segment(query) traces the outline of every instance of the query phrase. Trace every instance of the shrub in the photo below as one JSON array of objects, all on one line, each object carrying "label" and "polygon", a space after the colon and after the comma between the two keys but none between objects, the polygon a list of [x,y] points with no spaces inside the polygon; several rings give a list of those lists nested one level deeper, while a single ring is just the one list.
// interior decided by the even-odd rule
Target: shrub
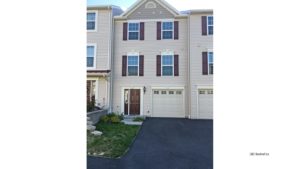
[{"label": "shrub", "polygon": [[100,120],[102,122],[106,123],[110,121],[110,117],[107,116],[109,115],[105,115],[101,117]]},{"label": "shrub", "polygon": [[114,117],[110,117],[112,118],[110,119],[112,123],[119,123],[121,121],[119,116],[112,116]]},{"label": "shrub", "polygon": [[122,117],[121,116],[114,113],[109,114],[105,115],[100,118],[100,121],[106,123],[119,123],[122,119]]},{"label": "shrub", "polygon": [[111,118],[118,115],[114,114],[116,113],[111,113],[106,115],[110,118]]}]

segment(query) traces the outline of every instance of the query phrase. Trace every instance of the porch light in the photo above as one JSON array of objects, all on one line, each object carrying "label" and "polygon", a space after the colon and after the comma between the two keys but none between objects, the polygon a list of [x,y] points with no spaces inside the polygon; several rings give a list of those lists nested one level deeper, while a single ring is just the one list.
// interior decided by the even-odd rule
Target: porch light
[{"label": "porch light", "polygon": [[143,88],[144,93],[145,95],[146,89],[145,85]]}]

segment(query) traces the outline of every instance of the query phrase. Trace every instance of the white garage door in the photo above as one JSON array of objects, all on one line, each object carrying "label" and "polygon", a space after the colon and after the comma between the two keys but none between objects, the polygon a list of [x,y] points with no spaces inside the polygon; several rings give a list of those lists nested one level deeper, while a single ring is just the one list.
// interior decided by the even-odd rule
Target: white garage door
[{"label": "white garage door", "polygon": [[183,90],[153,90],[153,116],[156,117],[178,117],[183,118],[185,117],[184,104],[183,100],[184,96]]},{"label": "white garage door", "polygon": [[198,114],[200,119],[212,119],[213,117],[213,89],[201,89],[199,90],[198,91]]}]

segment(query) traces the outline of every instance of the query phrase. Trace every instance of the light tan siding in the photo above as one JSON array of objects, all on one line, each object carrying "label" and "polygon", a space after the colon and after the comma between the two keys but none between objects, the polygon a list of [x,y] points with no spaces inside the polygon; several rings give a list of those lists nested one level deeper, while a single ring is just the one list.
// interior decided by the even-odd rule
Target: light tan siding
[{"label": "light tan siding", "polygon": [[[123,29],[123,21],[115,21],[115,33],[114,56],[114,70],[113,105],[113,110],[116,112],[122,113],[121,110],[121,93],[122,95],[121,87],[146,87],[146,92],[143,96],[143,107],[144,107],[143,111],[145,115],[152,115],[152,87],[187,87],[187,72],[188,68],[187,55],[188,48],[187,44],[187,19],[178,19],[179,23],[179,40],[156,40],[156,21],[151,21],[145,22],[145,41],[135,40],[122,41]],[[160,55],[162,51],[166,50],[174,51],[174,54],[179,54],[179,76],[169,77],[159,76],[161,77],[156,76],[156,55]],[[127,55],[127,52],[139,52],[140,55],[144,55],[144,76],[130,76],[122,77],[122,55]],[[185,110],[187,109],[186,103]]]},{"label": "light tan siding", "polygon": [[213,86],[213,75],[202,75],[202,52],[210,50],[214,51],[213,50],[213,36],[211,35],[202,36],[202,29],[201,14],[194,14],[190,16],[190,79],[191,85],[190,83],[191,94],[190,99],[191,103],[191,118],[198,118],[199,116],[197,110],[197,106],[198,104],[197,99],[198,95],[198,91],[197,87],[200,86]]},{"label": "light tan siding", "polygon": [[[87,32],[87,43],[93,43],[97,44],[96,61],[96,69],[101,70],[105,70],[110,69],[109,59],[110,41],[111,21],[110,23],[111,17],[111,10],[96,10],[97,12],[98,13],[97,20],[97,31],[95,32]],[[95,10],[91,10],[94,11],[96,11]]]},{"label": "light tan siding", "polygon": [[[110,9],[95,8],[91,9],[88,8],[87,11],[96,11],[97,13],[97,18],[96,22],[97,26],[96,25],[97,30],[95,31],[90,31],[92,32],[87,31],[87,43],[94,44],[96,44],[96,66],[95,70],[110,70],[110,66],[111,56],[110,57],[111,44],[112,36],[111,38],[112,24],[112,10]],[[97,84],[97,91],[98,91],[97,95],[96,102],[100,104],[99,106],[107,108],[109,107],[109,100],[110,84],[108,81],[109,78],[105,77],[94,76],[90,76],[86,79],[96,79],[98,83]]]}]

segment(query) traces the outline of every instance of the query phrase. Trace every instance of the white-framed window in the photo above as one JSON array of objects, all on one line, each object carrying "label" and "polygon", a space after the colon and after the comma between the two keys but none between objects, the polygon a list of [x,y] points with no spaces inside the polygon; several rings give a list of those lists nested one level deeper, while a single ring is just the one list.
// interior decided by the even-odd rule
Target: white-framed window
[{"label": "white-framed window", "polygon": [[208,74],[213,74],[213,52],[208,52]]},{"label": "white-framed window", "polygon": [[128,40],[139,40],[139,29],[140,29],[139,27],[140,23],[128,23]]},{"label": "white-framed window", "polygon": [[207,91],[207,94],[213,94],[213,90],[211,89]]},{"label": "white-framed window", "polygon": [[209,35],[213,35],[213,16],[207,16],[207,34]]},{"label": "white-framed window", "polygon": [[97,29],[96,21],[97,19],[97,12],[95,11],[91,11],[87,12],[87,30],[90,31],[96,31]]},{"label": "white-framed window", "polygon": [[137,55],[129,55],[127,58],[127,68],[128,76],[138,76],[139,72],[139,56]]},{"label": "white-framed window", "polygon": [[169,95],[173,95],[174,93],[174,91],[169,91]]},{"label": "white-framed window", "polygon": [[93,69],[91,68],[96,68],[96,45],[94,44],[88,44],[87,47],[87,68]]},{"label": "white-framed window", "polygon": [[199,94],[205,94],[205,90],[199,90]]},{"label": "white-framed window", "polygon": [[176,94],[181,95],[182,93],[182,91],[178,91],[180,90],[176,91]]},{"label": "white-framed window", "polygon": [[166,93],[167,95],[167,91],[161,91],[161,94],[165,95]]},{"label": "white-framed window", "polygon": [[154,94],[159,94],[159,91],[155,90],[157,91],[154,91]]},{"label": "white-framed window", "polygon": [[174,74],[174,55],[168,55],[164,54],[166,55],[162,55],[161,60],[162,58],[162,69],[161,67],[162,71],[162,76],[173,76]]},{"label": "white-framed window", "polygon": [[169,22],[170,21],[166,22],[162,22],[162,30],[161,28],[162,32],[161,32],[162,34],[162,39],[173,39],[174,27],[174,22]]}]

